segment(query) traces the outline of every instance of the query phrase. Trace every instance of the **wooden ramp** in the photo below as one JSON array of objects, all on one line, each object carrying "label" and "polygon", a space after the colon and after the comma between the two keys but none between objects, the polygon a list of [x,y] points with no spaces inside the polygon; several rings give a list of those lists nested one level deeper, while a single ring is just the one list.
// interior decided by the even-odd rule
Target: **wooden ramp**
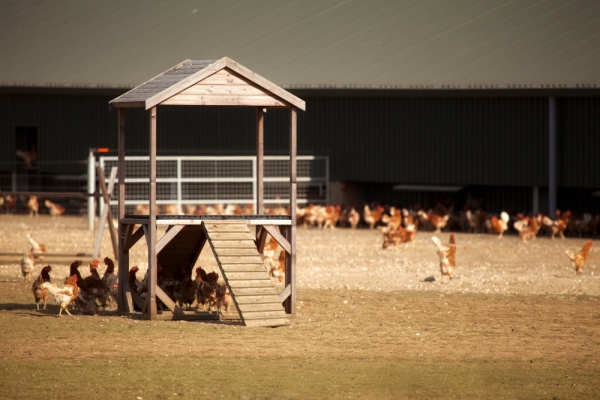
[{"label": "wooden ramp", "polygon": [[229,288],[233,302],[238,310],[241,319],[244,325],[250,327],[267,326],[280,326],[289,325],[290,321],[258,251],[253,237],[249,230],[246,222],[238,220],[220,220],[218,221],[204,221],[203,224],[208,241],[212,249],[224,279]]}]

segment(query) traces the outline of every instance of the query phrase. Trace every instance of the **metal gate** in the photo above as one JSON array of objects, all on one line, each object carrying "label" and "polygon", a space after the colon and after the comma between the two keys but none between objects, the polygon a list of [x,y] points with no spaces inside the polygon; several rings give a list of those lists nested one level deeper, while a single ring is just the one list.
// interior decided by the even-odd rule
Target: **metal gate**
[{"label": "metal gate", "polygon": [[[180,214],[184,205],[202,205],[255,204],[257,199],[256,174],[256,156],[159,156],[156,162],[156,202],[158,206],[177,205]],[[325,156],[297,156],[297,204],[327,204],[329,200],[329,159]],[[149,194],[149,156],[132,156],[125,158],[125,213],[133,213],[137,205],[148,204]],[[264,200],[265,206],[280,204],[285,206],[289,201],[289,156],[264,156]],[[99,157],[99,162],[104,171],[105,176],[109,177],[111,168],[118,165],[118,157]],[[112,212],[117,213],[118,185],[116,185],[111,201]]]}]

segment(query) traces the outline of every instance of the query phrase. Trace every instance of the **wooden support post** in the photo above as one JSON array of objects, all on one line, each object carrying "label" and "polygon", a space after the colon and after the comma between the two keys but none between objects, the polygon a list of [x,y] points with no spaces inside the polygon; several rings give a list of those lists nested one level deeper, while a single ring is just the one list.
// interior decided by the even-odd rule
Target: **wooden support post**
[{"label": "wooden support post", "polygon": [[105,222],[108,221],[109,228],[113,249],[113,253],[116,261],[118,261],[119,257],[117,234],[115,230],[112,215],[110,208],[110,196],[111,198],[117,171],[117,167],[113,167],[111,170],[111,174],[109,180],[109,185],[107,189],[103,168],[96,166],[97,174],[104,203],[103,211],[99,221],[99,225],[96,244],[94,249],[94,253],[93,257],[96,258],[99,253],[99,248],[102,237]]},{"label": "wooden support post", "polygon": [[150,186],[150,205],[149,216],[148,235],[147,239],[148,243],[148,295],[147,302],[148,306],[147,310],[150,319],[156,318],[157,312],[156,296],[157,276],[157,259],[156,248],[157,236],[156,213],[156,145],[157,110],[155,106],[150,109],[150,136],[149,140],[150,158],[150,164],[149,168],[150,174],[149,182]]},{"label": "wooden support post", "polygon": [[256,176],[257,182],[256,181],[257,195],[256,214],[259,215],[264,214],[264,143],[264,116],[265,112],[262,107],[258,107],[257,112],[257,172]]},{"label": "wooden support post", "polygon": [[125,227],[121,222],[125,216],[125,108],[118,108],[118,164],[117,168],[118,172],[118,203],[119,213],[118,217],[119,221],[118,243],[119,247],[118,270],[118,277],[120,284],[118,288],[118,295],[117,299],[119,312],[133,312],[132,304],[126,295],[126,286],[122,284],[128,280],[129,264],[129,249],[124,247],[124,242],[126,234],[126,230],[129,226]]},{"label": "wooden support post", "polygon": [[296,310],[296,218],[297,188],[297,114],[295,107],[290,107],[290,206],[290,212],[291,224],[287,232],[286,238],[290,245],[291,253],[286,259],[285,287],[289,285],[291,290],[290,295],[284,302],[284,307],[287,314],[294,314]]}]

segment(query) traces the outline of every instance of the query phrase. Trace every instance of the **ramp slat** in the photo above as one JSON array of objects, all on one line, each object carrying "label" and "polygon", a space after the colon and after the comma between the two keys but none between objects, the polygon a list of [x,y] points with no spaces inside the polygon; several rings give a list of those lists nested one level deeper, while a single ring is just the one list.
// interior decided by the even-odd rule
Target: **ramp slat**
[{"label": "ramp slat", "polygon": [[257,327],[280,326],[285,326],[290,325],[290,320],[287,318],[283,318],[279,319],[269,319],[251,320],[245,321],[245,325],[248,327]]},{"label": "ramp slat", "polygon": [[280,302],[279,304],[273,303],[269,303],[265,304],[248,304],[240,305],[238,309],[241,315],[246,312],[263,311],[278,311],[284,309]]},{"label": "ramp slat", "polygon": [[281,301],[277,295],[274,294],[270,295],[258,295],[254,296],[250,295],[240,295],[236,296],[238,305],[249,304],[257,304],[272,303],[276,303],[281,304]]},{"label": "ramp slat", "polygon": [[258,251],[253,237],[248,228],[247,223],[236,223],[220,221],[206,221],[202,224],[224,279],[229,289],[236,308],[243,323],[248,327],[271,326],[282,326],[290,324],[278,294],[264,265],[264,261]]},{"label": "ramp slat", "polygon": [[253,239],[249,239],[245,240],[213,240],[212,243],[213,248],[217,249],[222,248],[247,248],[256,249],[256,245]]},{"label": "ramp slat", "polygon": [[245,320],[250,320],[265,319],[272,318],[287,318],[287,314],[283,311],[268,311],[248,312],[248,311],[244,313]]},{"label": "ramp slat", "polygon": [[222,233],[212,233],[212,232],[208,234],[210,235],[212,239],[221,240],[250,240],[252,239],[249,233],[228,232]]},{"label": "ramp slat", "polygon": [[257,264],[225,264],[221,267],[227,272],[261,272],[266,270],[266,269],[263,263]]},{"label": "ramp slat", "polygon": [[257,250],[255,246],[253,248],[249,247],[250,248],[216,248],[215,251],[219,257],[226,256],[257,256]]},{"label": "ramp slat", "polygon": [[209,223],[205,223],[207,231],[211,233],[215,232],[248,232],[249,234],[249,230],[246,224],[229,224]]},{"label": "ramp slat", "polygon": [[[262,280],[268,277],[268,272],[264,271],[265,272],[232,272],[227,274],[227,279],[230,280]],[[270,278],[269,276],[269,280],[270,282]]]},{"label": "ramp slat", "polygon": [[272,295],[274,291],[272,287],[264,287],[260,288],[235,288],[236,293],[238,296],[259,295]]},{"label": "ramp slat", "polygon": [[273,284],[271,280],[264,279],[262,280],[230,280],[229,283],[231,288],[254,288],[265,287],[272,288]]},{"label": "ramp slat", "polygon": [[257,254],[253,256],[219,256],[219,260],[220,259],[222,263],[233,264],[237,263],[240,264],[263,263],[261,256]]}]

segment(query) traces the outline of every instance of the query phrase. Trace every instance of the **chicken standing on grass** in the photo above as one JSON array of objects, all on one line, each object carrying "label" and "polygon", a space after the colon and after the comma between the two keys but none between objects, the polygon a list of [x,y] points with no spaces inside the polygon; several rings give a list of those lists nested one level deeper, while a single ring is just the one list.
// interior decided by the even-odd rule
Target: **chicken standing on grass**
[{"label": "chicken standing on grass", "polygon": [[42,269],[40,274],[38,278],[33,282],[32,287],[32,291],[36,305],[38,311],[40,306],[40,301],[43,301],[44,306],[43,309],[46,310],[47,300],[48,302],[49,293],[46,289],[42,287],[43,283],[48,282],[52,282],[49,274],[52,270],[52,266],[48,265]]},{"label": "chicken standing on grass", "polygon": [[30,252],[35,254],[40,253],[45,253],[46,249],[44,244],[40,244],[35,240],[32,238],[31,234],[27,234],[27,237],[30,244],[31,245]]},{"label": "chicken standing on grass", "polygon": [[571,250],[566,250],[566,253],[575,268],[577,274],[582,274],[581,269],[587,261],[589,257],[589,252],[592,245],[593,245],[593,241],[588,241],[577,254],[573,254]]},{"label": "chicken standing on grass", "polygon": [[454,234],[450,233],[449,245],[442,245],[440,239],[435,236],[432,237],[432,240],[438,250],[437,252],[440,262],[441,282],[444,276],[448,276],[452,281],[453,277],[453,271],[456,266],[455,258],[456,248],[456,244]]},{"label": "chicken standing on grass", "polygon": [[63,287],[56,286],[50,282],[46,282],[42,284],[42,287],[47,290],[53,296],[56,303],[59,304],[60,308],[58,316],[61,317],[63,309],[67,314],[72,315],[67,309],[68,305],[72,303],[79,295],[79,290],[77,284],[77,277],[78,276],[74,275],[67,278]]}]

